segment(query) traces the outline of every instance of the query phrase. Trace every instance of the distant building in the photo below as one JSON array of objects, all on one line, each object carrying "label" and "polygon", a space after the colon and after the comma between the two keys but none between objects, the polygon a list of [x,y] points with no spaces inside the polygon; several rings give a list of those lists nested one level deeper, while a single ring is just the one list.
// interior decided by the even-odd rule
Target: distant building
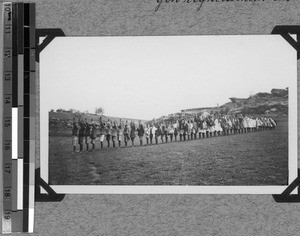
[{"label": "distant building", "polygon": [[216,109],[216,107],[204,107],[200,108],[194,108],[181,110],[181,113],[185,113],[189,114],[198,113],[204,111],[204,110],[208,112],[212,112],[211,111]]},{"label": "distant building", "polygon": [[279,96],[283,97],[288,95],[288,89],[272,89],[271,91],[272,95]]}]

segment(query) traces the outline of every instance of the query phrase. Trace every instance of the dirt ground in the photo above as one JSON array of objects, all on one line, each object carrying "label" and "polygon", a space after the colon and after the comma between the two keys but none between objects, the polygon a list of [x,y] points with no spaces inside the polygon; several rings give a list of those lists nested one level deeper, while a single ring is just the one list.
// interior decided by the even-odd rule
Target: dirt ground
[{"label": "dirt ground", "polygon": [[50,137],[49,146],[49,169],[50,183],[57,185],[286,185],[288,177],[288,135],[287,118],[279,120],[276,129],[263,131],[193,140],[182,142],[170,142],[163,144],[144,146],[138,146],[140,141],[136,138],[136,147],[114,148],[100,150],[99,139],[96,144],[96,151],[72,154],[71,136],[67,137]]}]

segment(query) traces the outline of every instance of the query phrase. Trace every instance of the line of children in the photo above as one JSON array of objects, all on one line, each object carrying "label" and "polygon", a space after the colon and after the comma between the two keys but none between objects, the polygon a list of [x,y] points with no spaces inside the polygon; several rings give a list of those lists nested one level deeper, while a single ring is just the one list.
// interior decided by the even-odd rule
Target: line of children
[{"label": "line of children", "polygon": [[[162,143],[168,143],[168,140],[176,142],[179,135],[179,141],[183,141],[197,139],[197,133],[199,139],[201,138],[224,135],[239,133],[244,133],[252,131],[257,131],[276,128],[277,123],[273,118],[261,117],[252,118],[248,116],[237,116],[239,117],[224,116],[217,118],[210,116],[203,118],[195,116],[193,119],[182,118],[159,122],[149,122],[143,125],[140,120],[137,127],[132,120],[129,125],[127,120],[124,125],[121,119],[117,122],[108,120],[104,123],[100,117],[98,125],[91,118],[91,123],[88,123],[87,119],[80,119],[78,122],[74,117],[72,127],[72,140],[73,152],[77,151],[76,150],[77,143],[79,143],[79,152],[83,152],[84,143],[86,147],[86,151],[94,151],[97,137],[99,137],[100,144],[100,148],[103,149],[104,145],[103,143],[105,139],[107,143],[107,148],[110,148],[111,140],[114,149],[116,146],[116,139],[118,142],[118,146],[122,147],[122,138],[124,141],[125,148],[130,140],[133,147],[137,132],[141,147],[145,136],[147,145],[151,144],[158,144],[160,139]],[[89,143],[91,143],[91,150],[89,144]]]}]

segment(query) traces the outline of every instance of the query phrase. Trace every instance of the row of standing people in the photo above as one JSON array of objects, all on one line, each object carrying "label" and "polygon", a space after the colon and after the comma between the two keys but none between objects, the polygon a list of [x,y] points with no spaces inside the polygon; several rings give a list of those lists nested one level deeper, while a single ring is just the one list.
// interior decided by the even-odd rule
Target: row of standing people
[{"label": "row of standing people", "polygon": [[[137,135],[142,146],[143,142],[145,136],[147,146],[148,144],[158,144],[160,138],[162,143],[170,141],[183,141],[215,136],[231,134],[232,133],[241,133],[273,128],[277,125],[276,121],[271,118],[263,117],[249,118],[251,117],[236,117],[224,116],[218,119],[211,116],[203,119],[196,117],[189,119],[178,119],[166,122],[151,122],[144,125],[140,120],[137,126],[133,121],[124,123],[120,118],[119,122],[109,120],[104,123],[100,117],[99,124],[96,124],[92,118],[90,124],[87,119],[78,121],[74,118],[73,123],[72,136],[73,150],[75,153],[77,144],[79,144],[79,152],[83,151],[84,143],[86,146],[86,151],[95,151],[95,141],[99,135],[100,147],[102,150],[103,146],[103,142],[107,141],[107,147],[117,147],[116,142],[120,148],[123,140],[125,148],[131,140],[131,146],[134,146],[135,139]],[[89,144],[91,144],[91,149],[89,148]]]},{"label": "row of standing people", "polygon": [[[136,131],[140,139],[140,144],[143,145],[143,137],[145,132],[143,124],[139,121],[138,127],[132,120],[129,125],[127,120],[123,125],[122,119],[118,122],[114,121],[112,123],[109,119],[107,122],[103,122],[101,117],[97,125],[92,118],[90,124],[87,119],[79,119],[79,121],[74,117],[72,127],[72,139],[73,151],[75,153],[77,144],[79,144],[79,151],[82,152],[84,144],[86,147],[86,151],[94,151],[96,142],[95,141],[99,136],[100,146],[101,150],[104,146],[103,144],[106,140],[107,144],[107,147],[110,148],[112,143],[112,147],[116,147],[116,142],[120,148],[123,140],[124,140],[125,146],[131,141],[133,147],[136,136]],[[91,143],[91,148],[89,147]]]}]

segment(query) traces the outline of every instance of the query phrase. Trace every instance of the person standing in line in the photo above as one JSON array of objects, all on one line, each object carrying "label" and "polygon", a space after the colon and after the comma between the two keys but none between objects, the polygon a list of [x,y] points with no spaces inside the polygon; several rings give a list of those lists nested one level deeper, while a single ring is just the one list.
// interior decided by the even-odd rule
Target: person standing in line
[{"label": "person standing in line", "polygon": [[160,125],[160,134],[162,144],[164,141],[164,133],[165,127],[162,122]]},{"label": "person standing in line", "polygon": [[123,128],[122,121],[120,118],[119,123],[117,129],[117,137],[119,145],[119,147],[121,147],[121,143],[123,132]]},{"label": "person standing in line", "polygon": [[160,132],[161,130],[160,135],[161,143],[165,142],[164,141],[164,133],[166,128],[163,122],[162,124],[161,122],[160,127]]},{"label": "person standing in line", "polygon": [[160,135],[161,137],[161,129],[159,124],[158,123],[155,131],[155,139],[157,145],[158,143],[158,139]]},{"label": "person standing in line", "polygon": [[193,140],[195,135],[194,122],[194,118],[191,118],[190,120],[190,124],[191,136],[191,140]]},{"label": "person standing in line", "polygon": [[85,123],[84,121],[85,127],[85,131],[84,138],[86,139],[84,139],[86,146],[86,151],[89,151],[90,131],[90,126],[88,122],[87,123],[87,118],[85,118]]},{"label": "person standing in line", "polygon": [[185,133],[188,141],[190,138],[190,133],[191,133],[189,120],[186,120],[184,127]]},{"label": "person standing in line", "polygon": [[182,120],[179,120],[179,129],[180,141],[184,140],[183,139],[184,133],[184,120],[180,119]]},{"label": "person standing in line", "polygon": [[100,141],[101,149],[103,149],[103,142],[105,138],[106,131],[106,127],[104,126],[106,126],[104,122],[102,122],[102,118],[100,116],[99,120],[100,126]]},{"label": "person standing in line", "polygon": [[183,136],[184,141],[186,141],[186,135],[188,134],[189,126],[188,122],[185,120],[183,128],[184,129]]},{"label": "person standing in line", "polygon": [[152,146],[153,142],[153,138],[156,134],[156,128],[154,124],[152,122],[150,129],[150,143]]},{"label": "person standing in line", "polygon": [[144,145],[143,144],[143,138],[145,131],[143,124],[142,124],[140,119],[139,124],[137,130],[140,142],[140,146]]},{"label": "person standing in line", "polygon": [[111,128],[111,123],[109,119],[108,120],[106,126],[106,138],[108,147],[107,147],[109,150],[110,146],[110,142],[112,129]]},{"label": "person standing in line", "polygon": [[177,140],[179,126],[179,124],[177,120],[176,120],[173,125],[174,133],[174,137],[176,142]]},{"label": "person standing in line", "polygon": [[78,134],[79,130],[77,125],[77,121],[76,118],[73,118],[72,129],[72,139],[73,153],[77,152],[76,151],[76,147],[78,142]]},{"label": "person standing in line", "polygon": [[114,149],[115,147],[115,142],[117,135],[117,126],[115,120],[112,125],[111,134],[113,145]]},{"label": "person standing in line", "polygon": [[136,134],[135,135],[136,130],[135,123],[132,121],[131,120],[130,127],[130,136],[132,143],[132,148],[134,145],[134,141]]},{"label": "person standing in line", "polygon": [[94,123],[93,119],[91,119],[90,132],[90,137],[92,146],[92,150],[90,151],[94,151],[95,147],[95,140],[97,136],[97,131],[95,121]]},{"label": "person standing in line", "polygon": [[203,138],[204,134],[205,135],[203,131],[204,130],[203,125],[203,119],[200,117],[198,117],[198,122],[197,120],[198,125],[199,139],[202,138]]},{"label": "person standing in line", "polygon": [[198,127],[197,120],[195,117],[194,120],[193,125],[194,139],[197,139]]},{"label": "person standing in line", "polygon": [[149,142],[150,130],[149,124],[147,124],[145,130],[145,134],[147,146],[148,144],[149,146]]},{"label": "person standing in line", "polygon": [[167,126],[167,131],[170,137],[171,143],[173,141],[174,129],[173,124],[172,123],[168,123]]},{"label": "person standing in line", "polygon": [[129,130],[128,121],[126,121],[124,128],[124,133],[123,131],[124,137],[125,148],[126,146],[127,148],[127,143],[130,139],[129,134]]},{"label": "person standing in line", "polygon": [[168,143],[168,123],[165,123],[164,121],[164,132],[163,133],[165,137],[165,142]]},{"label": "person standing in line", "polygon": [[79,126],[79,135],[78,133],[79,139],[80,151],[78,152],[82,152],[83,150],[83,145],[85,133],[85,125],[82,119],[80,119]]}]

